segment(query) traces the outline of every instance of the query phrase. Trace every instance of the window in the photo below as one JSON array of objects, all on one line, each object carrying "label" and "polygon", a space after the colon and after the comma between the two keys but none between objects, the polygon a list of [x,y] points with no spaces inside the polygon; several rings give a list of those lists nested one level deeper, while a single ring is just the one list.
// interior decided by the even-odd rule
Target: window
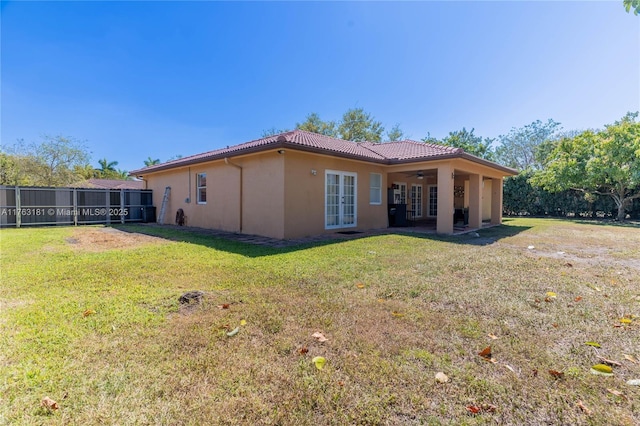
[{"label": "window", "polygon": [[415,218],[421,218],[423,214],[422,209],[423,211],[422,202],[422,184],[411,184],[411,209]]},{"label": "window", "polygon": [[437,215],[437,186],[435,185],[430,185],[429,188],[428,212],[428,216],[432,217],[436,217]]},{"label": "window", "polygon": [[370,173],[370,204],[375,205],[380,205],[382,202],[382,175],[378,173]]},{"label": "window", "polygon": [[206,204],[206,173],[201,173],[197,174],[197,203],[200,204]]},{"label": "window", "polygon": [[398,188],[395,188],[399,191],[395,193],[393,204],[406,204],[407,196],[407,184],[405,183],[399,182],[395,182],[394,185]]}]

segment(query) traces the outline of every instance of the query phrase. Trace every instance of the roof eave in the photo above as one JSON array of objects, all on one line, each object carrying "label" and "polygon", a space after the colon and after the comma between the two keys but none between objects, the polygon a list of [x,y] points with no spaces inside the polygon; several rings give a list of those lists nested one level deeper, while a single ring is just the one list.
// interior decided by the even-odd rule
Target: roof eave
[{"label": "roof eave", "polygon": [[168,163],[131,171],[128,175],[137,177],[149,174],[181,167],[185,167],[202,163],[256,153],[282,149],[290,149],[319,154],[330,155],[342,158],[352,159],[383,164],[388,164],[388,160],[383,158],[377,159],[359,155],[339,152],[324,148],[301,145],[293,142],[285,141],[276,141],[271,143],[255,147],[203,157],[191,160],[185,160],[176,164]]},{"label": "roof eave", "polygon": [[206,157],[201,157],[190,160],[177,161],[177,164],[168,163],[131,171],[130,176],[140,177],[150,173],[154,173],[223,159],[280,149],[289,149],[318,154],[329,155],[337,157],[374,163],[387,165],[417,163],[418,162],[444,160],[456,158],[461,158],[493,168],[497,169],[510,176],[517,175],[518,171],[464,152],[455,152],[425,157],[421,157],[402,159],[373,158],[356,154],[345,153],[324,148],[311,146],[302,145],[287,141],[278,140],[262,145],[213,155]]}]

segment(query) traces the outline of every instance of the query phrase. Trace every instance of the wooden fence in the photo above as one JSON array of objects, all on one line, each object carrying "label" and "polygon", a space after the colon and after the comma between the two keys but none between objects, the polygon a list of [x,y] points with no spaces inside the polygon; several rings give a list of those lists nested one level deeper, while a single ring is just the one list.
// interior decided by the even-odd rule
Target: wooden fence
[{"label": "wooden fence", "polygon": [[152,190],[77,188],[13,187],[0,186],[0,227],[11,227],[53,225],[103,224],[133,222],[155,222],[155,209],[152,205]]}]

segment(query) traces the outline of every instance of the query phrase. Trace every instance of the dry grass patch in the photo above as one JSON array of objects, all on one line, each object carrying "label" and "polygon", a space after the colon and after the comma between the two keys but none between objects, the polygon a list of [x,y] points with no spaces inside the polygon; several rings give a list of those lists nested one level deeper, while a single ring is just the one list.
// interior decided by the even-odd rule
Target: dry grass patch
[{"label": "dry grass patch", "polygon": [[[640,423],[639,390],[625,381],[640,377],[640,365],[628,360],[640,358],[640,318],[623,325],[619,320],[640,314],[640,298],[635,241],[640,240],[640,229],[548,220],[518,220],[481,232],[481,237],[423,238],[415,236],[388,235],[287,249],[269,249],[185,233],[182,241],[142,246],[134,251],[75,252],[62,249],[71,234],[82,230],[64,229],[2,231],[13,264],[2,269],[6,301],[32,301],[0,312],[4,358],[0,359],[1,424],[161,424],[172,425],[229,424],[335,425],[354,424],[511,424],[632,425]],[[14,252],[27,247],[17,239],[25,234],[30,246],[47,244],[61,249],[24,259]],[[591,375],[589,369],[600,361],[599,356],[619,362],[612,377]],[[188,290],[203,290],[202,302],[184,310],[177,299]],[[60,409],[51,413],[38,405],[44,395],[58,401]],[[477,354],[490,345],[495,364]],[[318,355],[328,360],[320,371],[311,360]],[[451,381],[442,384],[435,380],[436,372],[444,372]],[[319,330],[328,340],[322,343],[311,335]],[[237,326],[240,332],[230,338],[226,333]],[[586,345],[587,340],[597,342],[601,348]],[[480,408],[476,415],[466,407]],[[555,378],[548,370],[563,373]],[[96,314],[82,315],[89,308]]]},{"label": "dry grass patch", "polygon": [[166,243],[166,240],[152,236],[136,233],[129,233],[114,228],[106,227],[83,227],[75,229],[71,236],[64,239],[74,250],[92,252],[97,252],[118,249],[135,249],[146,245]]}]

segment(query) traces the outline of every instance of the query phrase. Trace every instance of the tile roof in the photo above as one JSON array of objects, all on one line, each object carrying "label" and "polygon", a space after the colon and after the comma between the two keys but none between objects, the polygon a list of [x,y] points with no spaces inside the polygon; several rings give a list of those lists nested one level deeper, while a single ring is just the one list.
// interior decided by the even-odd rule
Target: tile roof
[{"label": "tile roof", "polygon": [[283,148],[289,148],[385,164],[435,159],[439,157],[452,157],[463,156],[472,157],[461,149],[439,145],[408,140],[384,143],[360,142],[352,142],[301,130],[294,130],[240,144],[199,154],[194,155],[132,171],[130,175],[138,175],[229,157],[272,149]]},{"label": "tile roof", "polygon": [[93,178],[77,183],[72,186],[79,188],[88,188],[111,189],[144,189],[144,182],[142,181],[123,180],[109,179],[102,179]]}]

